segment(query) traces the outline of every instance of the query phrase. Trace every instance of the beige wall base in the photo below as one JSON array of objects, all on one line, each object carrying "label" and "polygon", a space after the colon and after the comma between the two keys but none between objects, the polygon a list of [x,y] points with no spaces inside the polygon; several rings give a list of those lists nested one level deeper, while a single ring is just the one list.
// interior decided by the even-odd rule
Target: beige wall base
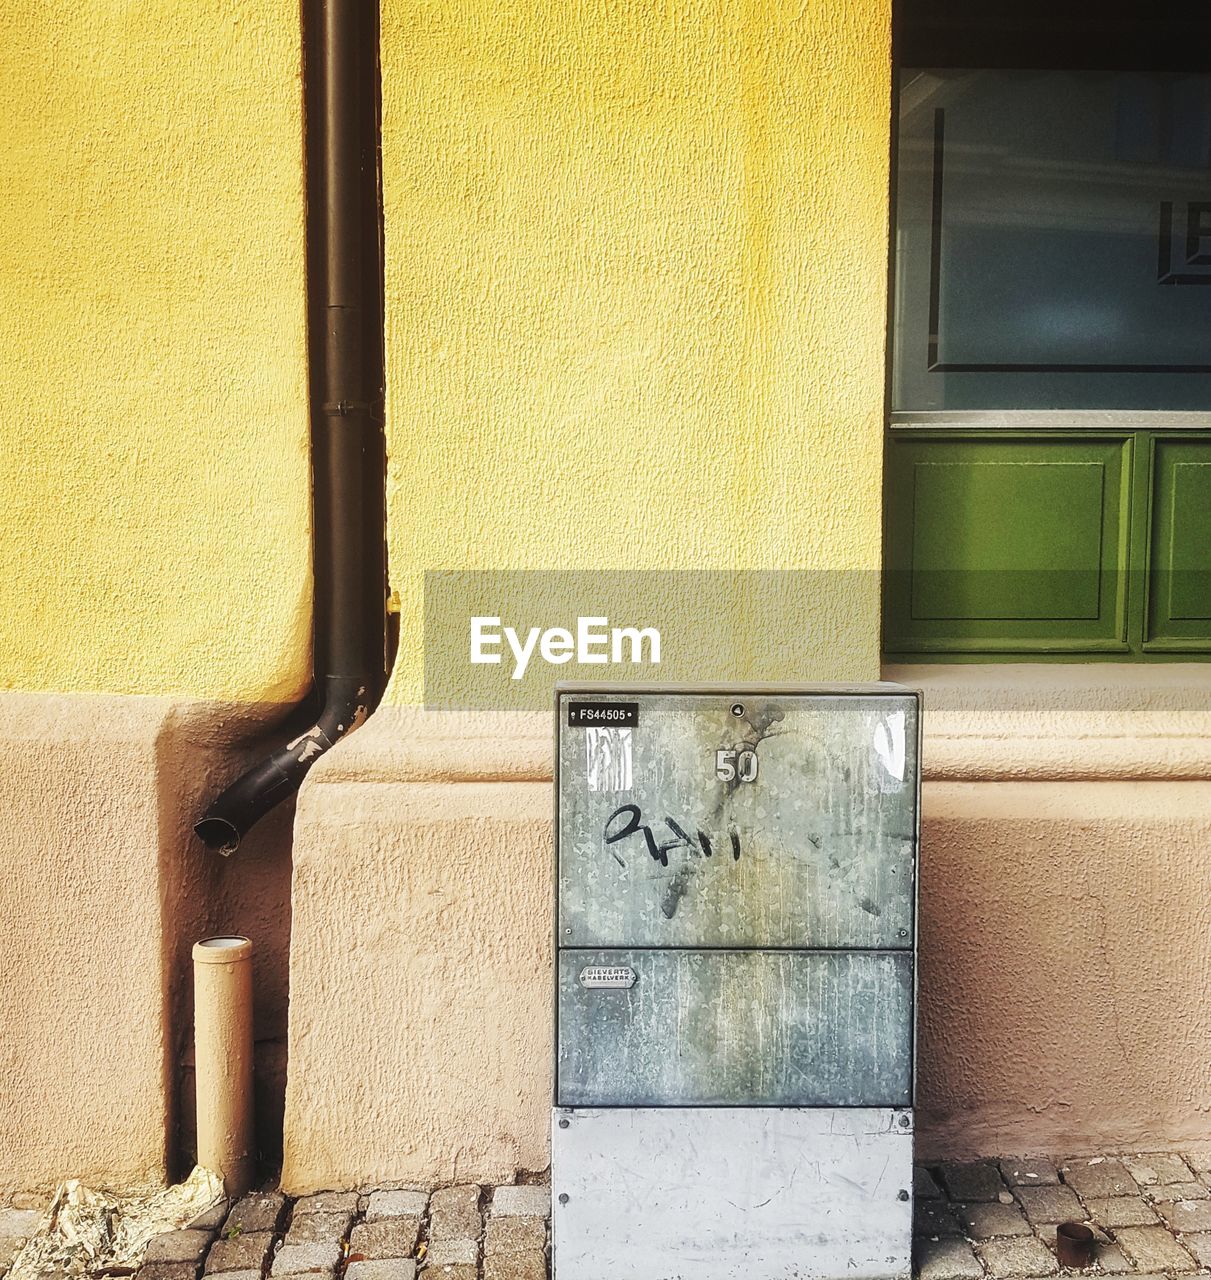
[{"label": "beige wall base", "polygon": [[919,1140],[925,1153],[957,1155],[1036,1151],[1060,1154],[1179,1144],[1211,1138],[1211,958],[1207,852],[1211,844],[1211,670],[1206,664],[926,666],[886,668],[884,675],[924,689],[924,822],[920,885]]},{"label": "beige wall base", "polygon": [[[927,688],[925,824],[921,871],[920,1146],[931,1156],[1177,1144],[1211,1135],[1211,974],[1206,859],[1211,843],[1207,669],[1123,678],[1070,674],[1065,686],[1054,670],[1004,674],[1001,692],[944,674],[908,672]],[[550,1069],[550,717],[433,715],[384,709],[313,771],[298,808],[285,1168],[292,1190],[392,1179],[500,1178],[546,1165]],[[263,823],[231,861],[213,858],[188,830],[200,804],[254,752],[265,712],[142,698],[0,694],[1,922],[8,964],[0,988],[0,1192],[48,1187],[66,1175],[116,1187],[168,1175],[176,1132],[191,1149],[189,945],[207,932],[244,932],[256,938],[257,1085],[262,1144],[270,1158],[284,1091],[292,813],[285,807]],[[1028,681],[1047,691],[1045,718],[1031,720]]]},{"label": "beige wall base", "polygon": [[[49,1189],[66,1176],[113,1188],[155,1181],[174,1174],[180,1086],[191,1038],[190,945],[205,933],[246,930],[258,938],[257,1034],[265,1043],[262,1061],[274,1063],[273,1045],[284,1037],[289,923],[289,813],[274,815],[241,849],[238,862],[222,862],[202,848],[189,829],[202,801],[235,772],[270,710],[137,697],[0,693],[0,865],[0,926],[5,964],[0,986],[0,1192]],[[284,1088],[279,1052],[277,1092]]]},{"label": "beige wall base", "polygon": [[551,793],[549,783],[527,782],[393,782],[309,784],[300,802],[296,831],[289,1057],[283,1186],[294,1192],[402,1179],[418,1183],[511,1180],[516,1171],[547,1166],[551,1047]]},{"label": "beige wall base", "polygon": [[1033,1153],[1073,1154],[1179,1146],[1211,1135],[1211,966],[1208,852],[1211,848],[1211,782],[959,783],[937,782],[925,785],[920,890],[918,1143],[927,1156]]},{"label": "beige wall base", "polygon": [[[925,759],[927,775],[921,872],[919,1142],[927,1156],[1098,1150],[1174,1144],[1211,1135],[1211,983],[1206,850],[1211,847],[1211,782],[1199,780],[1211,743],[1206,667],[1150,677],[1049,671],[1035,718],[1029,712],[1030,673],[976,668],[962,681],[930,689],[930,672],[897,673],[927,688]],[[382,1181],[496,1180],[547,1165],[551,1059],[550,717],[442,715],[384,708],[315,768],[300,797],[296,834],[284,1184],[293,1192]],[[1132,720],[1144,708],[1156,730],[1133,737]],[[1081,746],[1082,714],[1096,740]],[[983,749],[989,778],[977,781]],[[1181,722],[1171,731],[1165,701]]]},{"label": "beige wall base", "polygon": [[4,1051],[0,1064],[0,1188],[46,1187],[66,1175],[124,1183],[164,1176],[170,1107],[166,1075],[168,1055],[162,948],[161,851],[156,746],[167,711],[158,701],[61,698],[9,694],[0,700],[5,728],[0,740],[0,862],[0,923],[6,961],[0,996]]}]

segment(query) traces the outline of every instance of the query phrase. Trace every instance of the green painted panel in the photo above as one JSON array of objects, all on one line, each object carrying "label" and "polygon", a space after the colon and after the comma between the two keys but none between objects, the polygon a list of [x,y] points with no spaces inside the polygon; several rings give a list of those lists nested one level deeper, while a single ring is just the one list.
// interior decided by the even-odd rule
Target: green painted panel
[{"label": "green painted panel", "polygon": [[1004,432],[920,434],[891,440],[888,450],[885,648],[898,653],[985,652],[989,654],[1098,651],[1119,654],[1127,650],[1127,589],[1132,441],[1129,433],[1065,437],[1020,435]]},{"label": "green painted panel", "polygon": [[1205,650],[1211,647],[1211,440],[1158,439],[1154,445],[1152,509],[1149,555],[1148,606],[1148,639],[1145,647],[1151,650]]},{"label": "green painted panel", "polygon": [[1104,463],[1022,459],[998,462],[975,459],[946,462],[917,461],[914,465],[912,612],[913,619],[1097,619],[1100,611],[1101,546],[1106,468]]}]

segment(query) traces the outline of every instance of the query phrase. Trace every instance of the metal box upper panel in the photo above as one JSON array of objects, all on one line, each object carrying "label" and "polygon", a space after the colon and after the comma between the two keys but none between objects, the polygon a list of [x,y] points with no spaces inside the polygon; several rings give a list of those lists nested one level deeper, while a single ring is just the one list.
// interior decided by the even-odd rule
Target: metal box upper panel
[{"label": "metal box upper panel", "polygon": [[553,1280],[909,1280],[911,1272],[912,1176],[913,1137],[910,1113],[886,1109],[686,1109],[556,1110],[552,1134]]},{"label": "metal box upper panel", "polygon": [[561,1106],[908,1106],[912,1096],[913,971],[911,954],[900,952],[561,949],[558,955],[558,1042],[556,1101]]},{"label": "metal box upper panel", "polygon": [[911,948],[912,944],[918,783],[918,697],[909,691],[801,693],[772,690],[768,693],[560,692],[558,709],[558,912],[560,945],[623,946]]}]

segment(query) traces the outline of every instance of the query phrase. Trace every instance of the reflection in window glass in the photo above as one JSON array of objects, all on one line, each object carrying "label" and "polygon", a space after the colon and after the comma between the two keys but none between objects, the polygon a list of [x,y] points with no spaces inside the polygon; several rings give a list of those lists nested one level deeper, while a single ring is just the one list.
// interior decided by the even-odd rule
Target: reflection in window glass
[{"label": "reflection in window glass", "polygon": [[901,73],[895,249],[895,292],[892,409],[899,412],[951,409],[1211,409],[1211,76],[1175,73],[907,70]]}]

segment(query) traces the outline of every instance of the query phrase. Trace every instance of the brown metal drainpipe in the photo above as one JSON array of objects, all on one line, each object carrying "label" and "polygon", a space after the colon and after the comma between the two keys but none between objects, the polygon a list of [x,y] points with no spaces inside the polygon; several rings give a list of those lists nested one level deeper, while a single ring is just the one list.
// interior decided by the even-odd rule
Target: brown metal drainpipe
[{"label": "brown metal drainpipe", "polygon": [[383,402],[382,250],[379,187],[379,109],[378,10],[376,0],[307,0],[304,18],[308,209],[308,254],[312,443],[314,614],[314,694],[321,702],[314,724],[253,766],[216,798],[194,829],[210,848],[229,855],[249,828],[278,803],[295,793],[315,760],[363,722],[379,701],[387,679],[387,643]]}]

